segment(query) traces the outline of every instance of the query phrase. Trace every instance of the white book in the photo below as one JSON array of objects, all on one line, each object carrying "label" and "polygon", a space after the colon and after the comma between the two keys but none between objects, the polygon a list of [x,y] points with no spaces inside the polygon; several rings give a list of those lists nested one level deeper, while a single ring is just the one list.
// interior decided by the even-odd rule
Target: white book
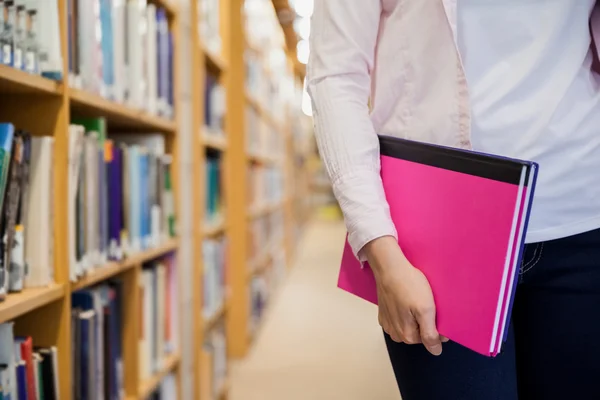
[{"label": "white book", "polygon": [[156,317],[158,321],[158,331],[154,333],[156,334],[157,351],[156,370],[162,370],[164,357],[166,353],[165,338],[165,331],[164,326],[166,322],[166,298],[167,294],[166,290],[167,280],[166,268],[164,264],[161,263],[156,266],[157,282],[157,304]]},{"label": "white book", "polygon": [[127,1],[127,37],[126,37],[128,49],[128,66],[127,77],[129,85],[127,102],[131,107],[138,108],[142,108],[143,102],[143,65],[142,61],[144,44],[142,38],[142,34],[145,28],[143,13],[144,8],[137,0],[133,1]]},{"label": "white book", "polygon": [[157,14],[156,7],[150,3],[146,9],[146,26],[147,28],[145,37],[146,47],[145,55],[146,71],[146,109],[149,114],[156,115],[158,112],[158,91],[157,44]]},{"label": "white book", "polygon": [[46,77],[56,80],[61,80],[62,76],[63,60],[61,50],[58,1],[38,0],[31,0],[32,6],[37,12],[38,30],[39,34],[37,38],[39,67],[42,74]]},{"label": "white book", "polygon": [[114,73],[113,94],[116,102],[123,103],[125,99],[126,89],[126,44],[123,42],[126,38],[126,33],[125,29],[126,25],[126,19],[125,0],[112,0],[113,34],[113,67]]},{"label": "white book", "polygon": [[92,28],[94,24],[93,21],[93,9],[90,5],[90,0],[73,0],[78,2],[78,16],[77,20],[78,28],[78,53],[80,73],[79,76],[81,88],[89,91],[93,91],[94,78],[93,73],[94,33]]},{"label": "white book", "polygon": [[14,322],[6,322],[1,324],[0,325],[0,364],[5,364],[8,368],[8,374],[3,378],[9,381],[9,386],[11,390],[11,399],[17,399],[17,389],[16,364],[14,346]]},{"label": "white book", "polygon": [[29,271],[25,278],[25,288],[45,286],[52,282],[54,276],[53,239],[54,235],[53,228],[54,201],[53,180],[53,150],[54,138],[50,137],[32,137],[29,194],[27,205],[28,209],[28,218],[25,233],[27,245],[25,259],[29,266]]},{"label": "white book", "polygon": [[152,299],[154,295],[153,289],[153,272],[150,270],[143,270],[140,285],[143,295],[141,299],[142,303],[142,317],[143,325],[141,326],[142,332],[142,336],[139,343],[140,378],[143,380],[150,378],[152,374],[153,367],[152,363],[153,323],[153,318],[155,314],[152,308]]},{"label": "white book", "polygon": [[84,142],[85,128],[77,125],[71,125],[69,128],[69,169],[68,190],[69,194],[68,203],[69,245],[70,281],[76,281],[83,272],[81,264],[77,261],[77,230],[76,217],[77,211],[76,202],[79,180],[81,169],[81,155],[84,149],[85,141]]},{"label": "white book", "polygon": [[86,165],[85,170],[85,214],[86,236],[86,261],[84,265],[84,272],[87,272],[99,263],[99,256],[98,237],[99,227],[97,213],[98,215],[98,161],[97,140],[95,134],[88,134],[85,139],[85,161]]}]

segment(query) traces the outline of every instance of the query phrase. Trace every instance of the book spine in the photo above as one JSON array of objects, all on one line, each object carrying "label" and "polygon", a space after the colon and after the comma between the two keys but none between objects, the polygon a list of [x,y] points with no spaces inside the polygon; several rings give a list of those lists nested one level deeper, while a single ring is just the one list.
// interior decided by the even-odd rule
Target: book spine
[{"label": "book spine", "polygon": [[62,60],[60,38],[60,30],[59,21],[58,2],[54,1],[38,0],[34,0],[36,5],[33,8],[37,9],[38,24],[40,35],[38,35],[38,51],[39,67],[41,72],[44,77],[58,81],[62,80]]}]

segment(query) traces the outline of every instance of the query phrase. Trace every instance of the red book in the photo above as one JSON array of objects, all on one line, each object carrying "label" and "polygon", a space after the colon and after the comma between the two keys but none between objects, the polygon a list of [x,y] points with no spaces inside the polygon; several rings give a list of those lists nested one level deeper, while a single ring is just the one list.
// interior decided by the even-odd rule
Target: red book
[{"label": "red book", "polygon": [[33,347],[32,338],[28,336],[29,337],[20,337],[15,340],[20,344],[21,354],[21,358],[24,362],[25,360],[26,368],[27,386],[28,400],[37,400],[36,391],[36,384],[34,371],[33,358]]}]

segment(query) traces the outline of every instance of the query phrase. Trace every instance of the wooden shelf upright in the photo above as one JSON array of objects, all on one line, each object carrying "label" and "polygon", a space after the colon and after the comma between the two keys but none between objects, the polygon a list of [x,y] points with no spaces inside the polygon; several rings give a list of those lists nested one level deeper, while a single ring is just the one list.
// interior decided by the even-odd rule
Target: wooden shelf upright
[{"label": "wooden shelf upright", "polygon": [[[118,263],[109,263],[76,283],[70,281],[69,272],[68,179],[69,127],[72,116],[106,117],[109,129],[122,128],[133,131],[158,132],[163,133],[166,139],[166,151],[173,156],[172,175],[176,205],[178,196],[178,171],[180,147],[178,112],[175,103],[175,116],[172,121],[145,113],[69,86],[67,0],[47,0],[58,2],[61,33],[61,48],[63,56],[63,81],[57,82],[0,65],[0,122],[9,122],[35,136],[50,136],[54,137],[53,176],[54,210],[54,247],[55,283],[45,288],[26,289],[16,294],[10,293],[0,305],[0,322],[15,321],[15,333],[33,336],[34,345],[45,347],[56,346],[58,353],[59,397],[64,400],[72,399],[71,352],[71,295],[74,291],[94,285],[115,276],[121,277],[124,285],[123,330],[122,342],[123,352],[125,398],[144,400],[155,390],[166,375],[175,371],[179,383],[181,381],[180,350],[166,358],[162,369],[148,380],[142,381],[139,377],[139,323],[140,293],[138,286],[143,263],[170,253],[178,251],[180,241],[174,238],[156,249],[141,253]],[[166,9],[174,37],[175,47],[177,51],[179,11],[175,0],[148,0],[153,3]],[[177,64],[177,53],[174,57],[174,87],[176,103],[178,90]],[[177,209],[176,218],[180,217]]]}]

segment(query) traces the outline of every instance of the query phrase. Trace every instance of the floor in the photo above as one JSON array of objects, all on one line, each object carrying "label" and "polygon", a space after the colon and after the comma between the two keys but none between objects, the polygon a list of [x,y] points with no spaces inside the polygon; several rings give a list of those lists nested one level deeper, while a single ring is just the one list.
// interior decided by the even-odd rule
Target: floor
[{"label": "floor", "polygon": [[345,232],[342,224],[329,222],[315,222],[308,227],[298,250],[296,264],[274,298],[251,352],[245,359],[232,367],[230,400],[401,400],[389,365],[377,318],[375,307],[336,288],[337,273]]}]

